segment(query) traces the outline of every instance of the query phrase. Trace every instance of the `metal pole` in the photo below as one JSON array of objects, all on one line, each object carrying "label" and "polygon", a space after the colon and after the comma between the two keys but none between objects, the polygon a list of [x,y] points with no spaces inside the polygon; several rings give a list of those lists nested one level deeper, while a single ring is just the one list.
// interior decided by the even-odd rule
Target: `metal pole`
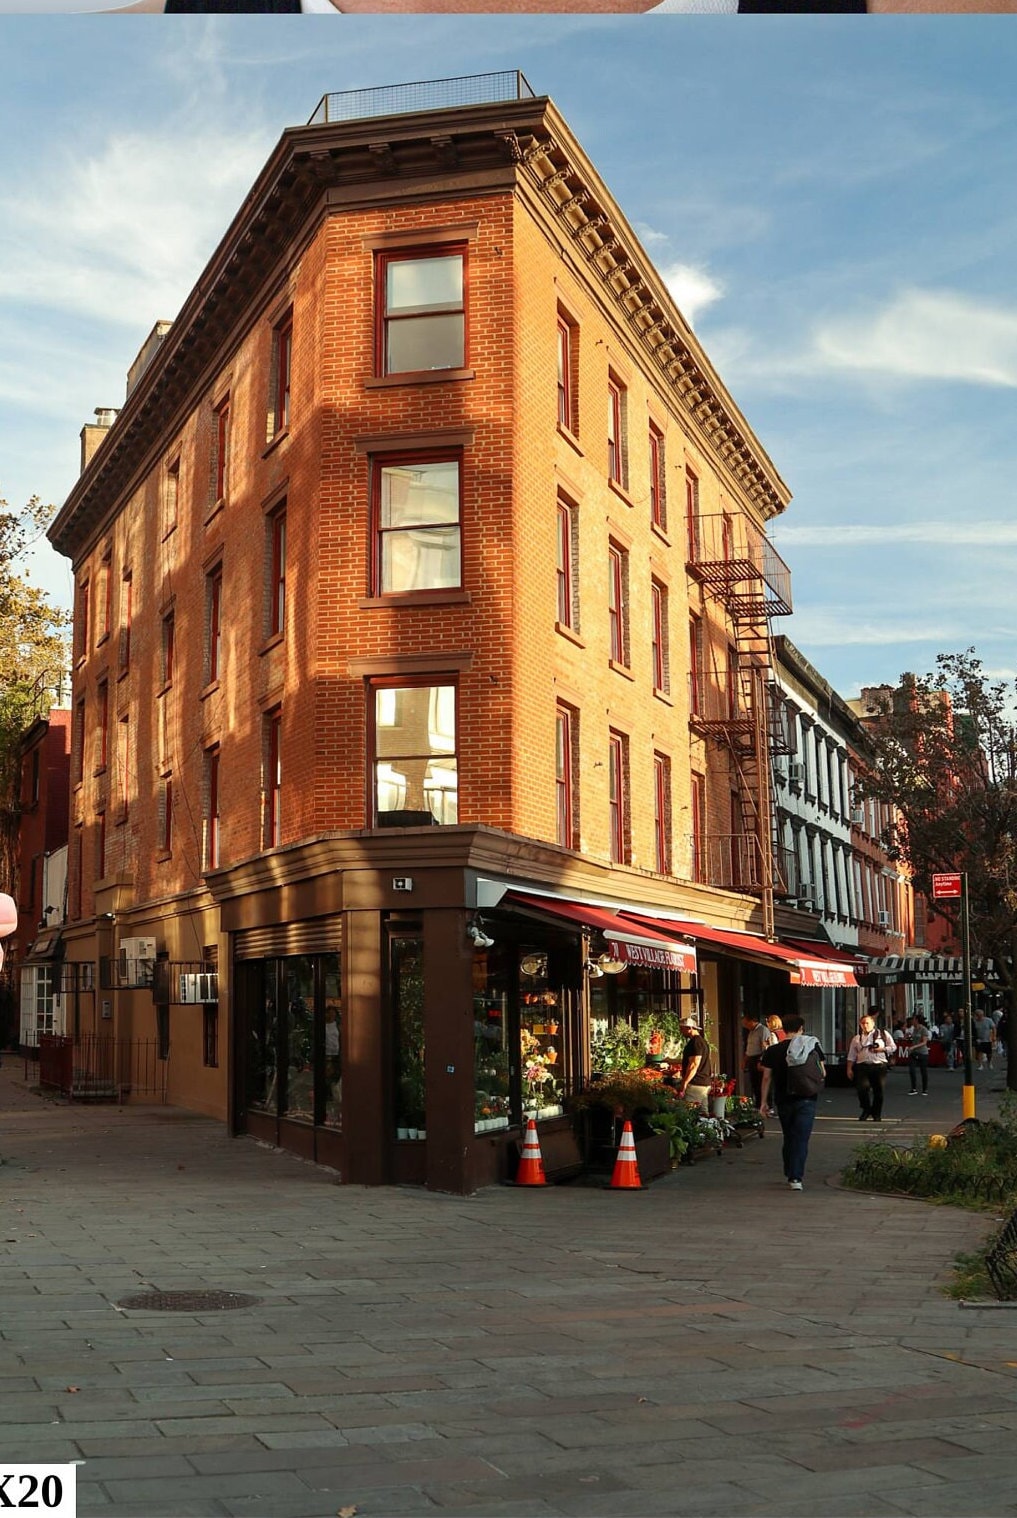
[{"label": "metal pole", "polygon": [[968,879],[967,872],[962,872],[961,877],[961,921],[963,989],[964,1002],[963,1011],[964,1041],[965,1052],[964,1059],[963,1119],[975,1118],[975,1089],[973,1081],[972,1004]]}]

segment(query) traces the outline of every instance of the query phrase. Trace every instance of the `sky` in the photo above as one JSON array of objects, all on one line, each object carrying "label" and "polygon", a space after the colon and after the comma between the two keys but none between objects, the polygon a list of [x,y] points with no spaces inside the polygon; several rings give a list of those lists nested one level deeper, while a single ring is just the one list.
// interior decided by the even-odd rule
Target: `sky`
[{"label": "sky", "polygon": [[[729,389],[794,495],[772,535],[793,573],[795,616],[776,623],[842,695],[933,666],[936,654],[974,647],[988,672],[1009,679],[1017,672],[1017,417],[1017,29],[1008,17],[365,16],[147,17],[1,15],[0,20],[0,135],[10,145],[0,186],[0,495],[16,508],[35,493],[58,508],[77,478],[80,429],[97,407],[123,404],[126,371],[156,319],[174,317],[284,127],[306,122],[324,92],[515,68],[559,106],[658,267]],[[28,570],[62,605],[70,605],[71,566],[40,545]]]}]

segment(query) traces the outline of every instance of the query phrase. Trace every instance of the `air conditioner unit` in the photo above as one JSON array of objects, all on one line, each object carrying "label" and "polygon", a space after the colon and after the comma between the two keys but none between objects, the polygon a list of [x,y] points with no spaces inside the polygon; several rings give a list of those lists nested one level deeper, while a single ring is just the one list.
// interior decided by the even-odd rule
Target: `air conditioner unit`
[{"label": "air conditioner unit", "polygon": [[803,910],[810,911],[814,911],[818,908],[815,899],[811,897],[807,897],[803,896],[798,898],[798,907]]},{"label": "air conditioner unit", "polygon": [[787,769],[788,780],[790,784],[800,785],[804,783],[805,777],[805,764],[799,761],[789,761]]},{"label": "air conditioner unit", "polygon": [[186,1004],[203,1004],[216,1003],[218,999],[218,972],[201,972],[199,973],[182,973],[179,977],[179,1002]]},{"label": "air conditioner unit", "polygon": [[127,937],[120,940],[119,951],[119,977],[121,985],[134,986],[149,986],[153,983],[156,954],[156,942],[154,938],[142,937]]},{"label": "air conditioner unit", "polygon": [[880,910],[877,914],[877,922],[880,927],[891,927],[891,914],[885,910]]},{"label": "air conditioner unit", "polygon": [[865,811],[864,807],[854,807],[851,811],[851,823],[859,825],[863,824],[865,820]]}]

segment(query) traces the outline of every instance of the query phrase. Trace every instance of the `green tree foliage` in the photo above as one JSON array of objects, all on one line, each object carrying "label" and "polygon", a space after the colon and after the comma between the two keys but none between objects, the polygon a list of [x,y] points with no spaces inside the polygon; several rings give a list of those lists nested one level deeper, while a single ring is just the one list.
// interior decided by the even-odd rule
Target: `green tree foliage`
[{"label": "green tree foliage", "polygon": [[882,837],[892,857],[905,861],[912,871],[915,888],[928,896],[930,913],[944,917],[959,938],[959,904],[931,898],[933,873],[967,872],[972,956],[993,959],[998,979],[1008,988],[1009,1024],[1015,1035],[1008,1039],[1008,1086],[1017,1091],[1017,700],[1017,685],[988,678],[973,648],[962,653],[938,655],[933,672],[919,676],[907,673],[870,721],[872,769],[859,781],[858,793],[891,804],[897,815]]},{"label": "green tree foliage", "polygon": [[15,862],[19,821],[20,741],[33,719],[48,712],[52,692],[66,676],[68,660],[67,633],[69,615],[52,604],[44,592],[30,583],[23,567],[25,553],[40,536],[53,511],[34,496],[21,512],[11,510],[5,500],[0,499],[0,888],[16,895]]}]

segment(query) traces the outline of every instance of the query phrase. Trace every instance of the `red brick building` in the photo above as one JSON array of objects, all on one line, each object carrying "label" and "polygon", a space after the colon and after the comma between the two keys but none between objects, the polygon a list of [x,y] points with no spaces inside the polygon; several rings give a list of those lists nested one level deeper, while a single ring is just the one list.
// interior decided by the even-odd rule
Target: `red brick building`
[{"label": "red brick building", "polygon": [[554,106],[514,75],[462,81],[453,107],[438,86],[326,98],[309,126],[287,130],[171,328],[155,333],[123,405],[50,531],[74,565],[77,588],[69,957],[100,966],[96,1011],[119,1040],[158,1039],[169,1097],[335,1166],[351,1181],[417,1180],[459,1191],[497,1177],[524,1114],[538,1111],[551,1134],[565,1095],[589,1074],[591,1038],[613,1020],[696,1001],[727,1069],[736,1065],[739,1010],[751,999],[792,997],[802,955],[777,941],[795,926],[773,869],[767,617],[790,609],[789,578],[764,533],[790,494],[681,316],[613,198]]}]

